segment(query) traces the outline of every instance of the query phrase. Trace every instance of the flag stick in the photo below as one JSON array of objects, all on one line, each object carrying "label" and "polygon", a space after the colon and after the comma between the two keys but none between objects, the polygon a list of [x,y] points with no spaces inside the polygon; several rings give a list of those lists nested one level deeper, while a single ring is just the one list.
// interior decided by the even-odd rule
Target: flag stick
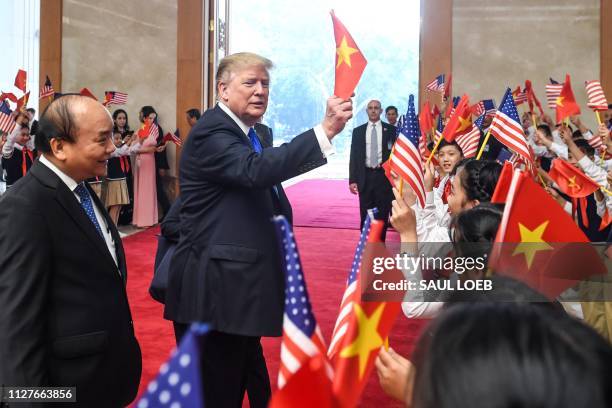
[{"label": "flag stick", "polygon": [[400,181],[399,190],[400,196],[404,197],[403,196],[403,180],[404,182],[403,178],[400,177]]},{"label": "flag stick", "polygon": [[437,150],[438,147],[444,137],[441,135],[434,147],[434,148],[431,153],[427,161],[426,160],[426,164],[427,166],[430,162],[433,156]]},{"label": "flag stick", "polygon": [[543,187],[546,188],[547,186],[541,174],[538,171],[538,176]]},{"label": "flag stick", "polygon": [[389,349],[389,337],[386,337],[384,343],[385,350],[388,351]]},{"label": "flag stick", "polygon": [[600,111],[595,110],[595,113],[597,120],[598,125],[601,125],[602,123],[601,118],[599,112]]},{"label": "flag stick", "polygon": [[600,189],[608,195],[612,196],[612,191],[609,190],[603,187],[600,187]]},{"label": "flag stick", "polygon": [[532,120],[534,128],[537,128],[537,122],[536,117],[534,112],[532,112]]},{"label": "flag stick", "polygon": [[489,129],[485,137],[485,138],[476,158],[476,160],[479,160],[481,157],[485,147],[490,137],[491,132],[490,129]]}]

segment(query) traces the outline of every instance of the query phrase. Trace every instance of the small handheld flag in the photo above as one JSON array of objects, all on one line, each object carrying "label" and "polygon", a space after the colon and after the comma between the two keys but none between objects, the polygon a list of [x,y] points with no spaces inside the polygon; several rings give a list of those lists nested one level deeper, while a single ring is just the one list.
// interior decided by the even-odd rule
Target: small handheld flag
[{"label": "small handheld flag", "polygon": [[364,56],[348,31],[341,21],[337,18],[332,9],[331,14],[334,32],[336,47],[335,81],[334,94],[338,97],[344,99],[350,98],[358,83],[367,64],[367,62]]}]

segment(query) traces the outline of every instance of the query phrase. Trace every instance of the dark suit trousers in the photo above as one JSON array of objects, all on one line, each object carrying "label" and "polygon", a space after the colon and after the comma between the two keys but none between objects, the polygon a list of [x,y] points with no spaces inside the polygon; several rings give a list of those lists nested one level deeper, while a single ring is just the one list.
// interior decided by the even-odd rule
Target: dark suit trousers
[{"label": "dark suit trousers", "polygon": [[[267,407],[271,394],[270,382],[261,344],[260,337],[252,337],[229,334],[215,331],[211,331],[202,337],[200,346],[202,378],[202,388],[206,407],[242,407],[245,390],[248,392],[249,404],[252,408],[263,408]],[[190,326],[174,322],[174,327],[177,344]]]},{"label": "dark suit trousers", "polygon": [[391,208],[391,203],[394,198],[391,185],[386,177],[382,168],[374,169],[365,168],[365,181],[359,192],[359,196],[361,223],[362,228],[367,214],[367,210],[376,207],[378,210],[377,218],[385,222],[381,239],[384,241],[386,236],[386,232],[389,222],[389,216]]},{"label": "dark suit trousers", "polygon": [[170,208],[170,202],[165,192],[163,178],[160,174],[158,169],[156,169],[156,188],[157,198],[161,211],[163,215],[160,220],[167,214]]}]

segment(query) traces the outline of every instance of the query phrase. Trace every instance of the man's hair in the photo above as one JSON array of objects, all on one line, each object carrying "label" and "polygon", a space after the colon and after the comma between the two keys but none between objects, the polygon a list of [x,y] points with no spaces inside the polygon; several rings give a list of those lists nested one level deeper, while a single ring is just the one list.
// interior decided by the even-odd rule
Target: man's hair
[{"label": "man's hair", "polygon": [[82,102],[82,99],[87,97],[77,94],[65,94],[55,99],[49,104],[42,114],[38,123],[38,128],[35,140],[35,146],[37,150],[43,153],[49,153],[51,150],[50,140],[53,139],[65,140],[69,143],[75,143],[76,139],[77,126],[74,120],[73,110],[73,106],[78,103]]},{"label": "man's hair", "polygon": [[192,108],[186,111],[186,112],[189,117],[194,118],[197,120],[199,120],[201,116],[200,112],[199,110],[195,108]]},{"label": "man's hair", "polygon": [[386,106],[385,113],[386,114],[388,114],[389,111],[394,110],[397,115],[398,111],[396,107],[391,105],[387,107]]},{"label": "man's hair", "polygon": [[[523,291],[503,290],[504,298],[467,302],[448,302],[448,306],[422,334],[411,359],[415,367],[414,389],[411,406],[422,408],[469,408],[484,404],[494,407],[517,407],[566,408],[580,406],[598,408],[609,407],[612,399],[610,384],[610,366],[612,362],[612,349],[609,343],[593,329],[547,304],[527,302],[522,299],[533,299],[530,288],[523,284]],[[494,278],[493,288],[497,288],[499,281]],[[483,295],[491,298],[490,290]]]},{"label": "man's hair", "polygon": [[588,156],[594,156],[595,152],[595,149],[584,139],[580,139],[574,141],[576,145],[583,153],[584,154]]},{"label": "man's hair", "polygon": [[37,111],[33,108],[30,108],[26,109],[27,111],[33,114],[37,113],[35,112]]},{"label": "man's hair", "polygon": [[230,82],[231,76],[239,70],[249,66],[262,66],[267,70],[273,69],[273,64],[271,60],[254,53],[246,52],[242,52],[229,55],[223,58],[219,63],[216,75],[216,84]]},{"label": "man's hair", "polygon": [[552,139],[553,136],[551,130],[549,126],[545,124],[539,124],[537,127],[537,129],[542,131],[548,139]]}]

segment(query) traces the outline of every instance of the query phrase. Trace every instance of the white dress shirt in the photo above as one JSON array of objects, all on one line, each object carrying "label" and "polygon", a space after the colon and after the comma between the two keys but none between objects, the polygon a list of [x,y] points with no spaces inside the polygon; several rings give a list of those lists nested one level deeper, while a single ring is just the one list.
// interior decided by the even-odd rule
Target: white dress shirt
[{"label": "white dress shirt", "polygon": [[[335,154],[335,149],[329,140],[320,124],[313,128],[321,151],[325,158]],[[218,106],[226,113],[227,113],[230,117],[240,128],[248,139],[248,134],[250,127],[245,124],[241,120],[238,116],[233,113],[224,103],[218,101]]]},{"label": "white dress shirt", "polygon": [[[100,210],[97,206],[93,198],[91,199],[96,218],[101,228],[104,239],[108,249],[116,265],[118,265],[115,243],[113,239],[108,225]],[[39,159],[40,163],[47,167],[56,174],[73,193],[80,206],[80,197],[74,191],[78,184],[74,179],[64,173],[51,162],[42,154]],[[119,268],[118,271],[120,273]]]},{"label": "white dress shirt", "polygon": [[365,163],[367,167],[370,162],[371,142],[371,135],[373,127],[376,127],[377,143],[377,163],[380,165],[382,162],[382,146],[383,132],[382,123],[380,120],[375,123],[369,122],[366,129],[366,156]]}]

